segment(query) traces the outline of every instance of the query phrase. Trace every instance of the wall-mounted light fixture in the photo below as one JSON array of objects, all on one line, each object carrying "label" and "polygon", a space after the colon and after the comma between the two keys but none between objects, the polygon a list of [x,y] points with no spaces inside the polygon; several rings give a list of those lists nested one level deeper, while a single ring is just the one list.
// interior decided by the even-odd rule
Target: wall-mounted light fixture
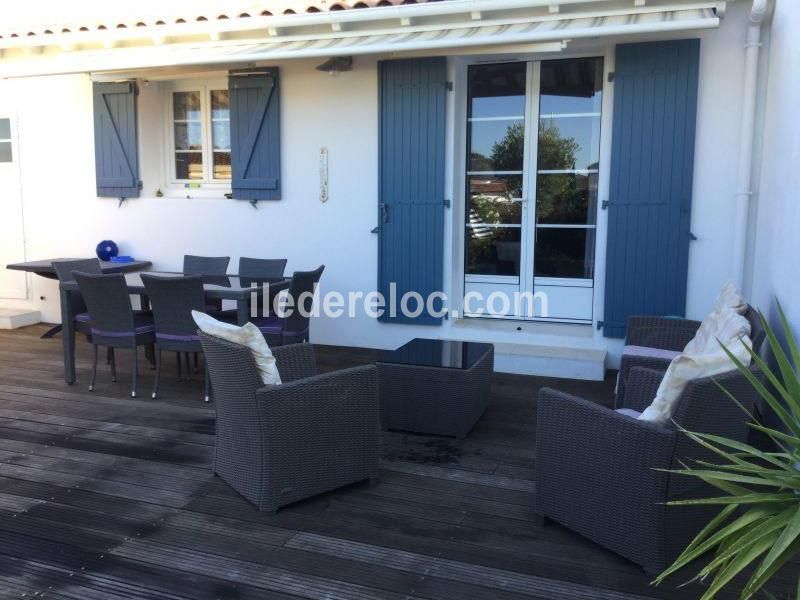
[{"label": "wall-mounted light fixture", "polygon": [[339,57],[333,57],[316,67],[317,70],[328,73],[331,75],[336,75],[341,72],[346,71],[352,71],[352,56],[341,56]]}]

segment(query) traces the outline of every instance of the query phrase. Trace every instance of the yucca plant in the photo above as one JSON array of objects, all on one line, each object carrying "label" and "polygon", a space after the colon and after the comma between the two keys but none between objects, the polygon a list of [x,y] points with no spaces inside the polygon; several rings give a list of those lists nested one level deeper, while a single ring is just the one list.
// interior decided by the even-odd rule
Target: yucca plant
[{"label": "yucca plant", "polygon": [[[759,424],[750,414],[750,427],[767,435],[774,443],[776,452],[764,452],[752,446],[722,437],[685,431],[687,436],[722,457],[721,465],[699,461],[675,473],[698,478],[724,492],[720,497],[671,502],[672,505],[720,505],[721,511],[698,535],[672,565],[656,578],[655,585],[703,556],[708,560],[692,580],[710,581],[702,600],[712,599],[735,577],[747,569],[753,571],[738,597],[745,599],[753,597],[780,568],[800,552],[800,375],[800,351],[780,304],[779,311],[788,350],[788,356],[762,314],[759,316],[777,366],[776,370],[771,370],[762,358],[751,350],[752,359],[764,375],[769,387],[763,383],[725,347],[727,354],[784,424],[785,432]],[[800,600],[800,575],[798,575],[797,600]],[[733,402],[737,400],[726,391]]]}]

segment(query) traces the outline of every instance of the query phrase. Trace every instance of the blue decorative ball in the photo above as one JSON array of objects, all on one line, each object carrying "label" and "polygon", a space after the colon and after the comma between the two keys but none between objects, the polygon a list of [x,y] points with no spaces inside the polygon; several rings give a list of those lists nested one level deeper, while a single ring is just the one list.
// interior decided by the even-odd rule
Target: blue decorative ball
[{"label": "blue decorative ball", "polygon": [[114,241],[108,240],[103,240],[96,246],[96,253],[99,259],[103,261],[110,261],[112,257],[118,256],[119,250],[117,245]]}]

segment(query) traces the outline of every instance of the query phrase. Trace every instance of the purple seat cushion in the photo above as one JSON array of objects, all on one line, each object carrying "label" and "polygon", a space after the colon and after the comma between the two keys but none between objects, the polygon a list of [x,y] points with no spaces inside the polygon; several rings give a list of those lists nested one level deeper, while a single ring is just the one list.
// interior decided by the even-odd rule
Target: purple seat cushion
[{"label": "purple seat cushion", "polygon": [[259,330],[263,332],[263,333],[278,334],[282,333],[283,329],[283,320],[275,315],[267,317],[259,317],[252,319],[252,322],[258,326]]},{"label": "purple seat cushion", "polygon": [[636,419],[641,415],[641,413],[632,409],[626,408],[622,408],[618,409],[615,409],[615,412]]},{"label": "purple seat cushion", "polygon": [[196,342],[200,341],[200,337],[197,335],[178,335],[170,334],[156,333],[156,341],[166,341],[189,342]]},{"label": "purple seat cushion", "polygon": [[91,329],[92,334],[107,337],[131,337],[135,335],[139,335],[154,332],[154,325],[151,317],[141,314],[134,314],[134,331],[105,331],[94,328]]},{"label": "purple seat cushion", "polygon": [[75,315],[74,320],[78,322],[85,323],[91,322],[91,318],[88,312],[82,312],[84,313],[79,313]]}]

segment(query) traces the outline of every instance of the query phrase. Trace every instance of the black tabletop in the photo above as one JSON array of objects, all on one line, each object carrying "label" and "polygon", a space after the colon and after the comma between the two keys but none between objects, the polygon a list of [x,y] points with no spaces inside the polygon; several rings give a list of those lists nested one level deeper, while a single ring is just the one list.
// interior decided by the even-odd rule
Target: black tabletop
[{"label": "black tabletop", "polygon": [[[55,278],[56,274],[52,264],[54,262],[72,260],[81,260],[74,258],[53,258],[43,260],[31,261],[20,263],[9,264],[6,268],[12,270],[30,272],[47,277]],[[136,260],[129,262],[118,262],[100,261],[101,268],[104,273],[126,272],[137,271],[145,269],[153,264],[149,261]]]},{"label": "black tabletop", "polygon": [[[235,275],[227,276],[204,276],[204,290],[207,297],[223,299],[246,299],[254,291],[261,292],[266,290],[279,291],[288,287],[291,280],[287,278],[246,278]],[[183,277],[183,273],[149,271],[145,273],[138,272],[128,273],[124,275],[129,292],[133,294],[145,293],[145,288],[142,279],[142,274],[164,277]],[[63,284],[63,288],[67,290],[78,290],[78,285],[73,282]]]},{"label": "black tabletop", "polygon": [[396,350],[385,353],[380,362],[386,363],[460,369],[467,369],[471,367],[491,349],[492,345],[487,343],[443,340],[436,340],[416,338]]}]

